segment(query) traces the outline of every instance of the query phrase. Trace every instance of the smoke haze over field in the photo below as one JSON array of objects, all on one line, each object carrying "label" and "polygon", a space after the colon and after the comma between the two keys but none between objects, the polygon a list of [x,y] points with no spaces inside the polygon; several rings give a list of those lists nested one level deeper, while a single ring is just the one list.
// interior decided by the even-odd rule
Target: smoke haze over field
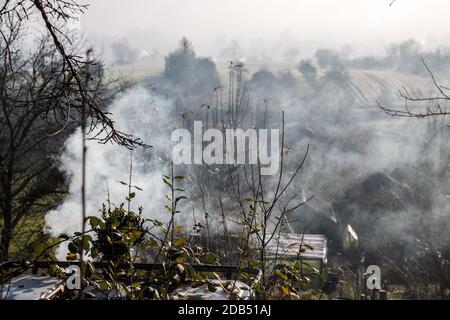
[{"label": "smoke haze over field", "polygon": [[301,0],[230,0],[226,1],[200,0],[185,1],[179,0],[132,0],[125,2],[121,0],[86,0],[91,6],[82,20],[82,28],[87,34],[117,38],[126,37],[136,46],[145,46],[145,50],[156,49],[164,55],[171,49],[182,36],[186,36],[196,44],[197,49],[205,55],[217,56],[226,44],[235,39],[243,43],[249,50],[255,46],[268,54],[281,45],[287,48],[302,45],[300,54],[304,57],[309,55],[318,47],[340,48],[345,45],[349,45],[359,54],[383,53],[386,46],[393,42],[398,42],[415,37],[423,46],[433,48],[439,44],[445,44],[449,39],[449,23],[446,15],[450,9],[450,2],[443,0],[398,0],[390,7],[391,0],[346,0],[342,1],[326,0],[311,1]]},{"label": "smoke haze over field", "polygon": [[[171,294],[189,283],[215,285],[189,265],[237,266],[235,280],[251,281],[247,268],[260,269],[254,292],[264,291],[264,297],[336,299],[385,297],[381,290],[362,293],[369,273],[362,270],[368,265],[380,267],[386,297],[404,289],[401,297],[450,298],[450,25],[448,0],[88,0],[74,0],[16,1],[6,1],[0,16],[0,56],[5,63],[0,68],[2,147],[0,155],[0,260],[31,261],[32,257],[51,259],[55,247],[57,258],[76,262],[90,241],[90,258],[109,263],[98,278],[93,271],[84,273],[103,285],[89,284],[96,291],[119,298],[122,291],[134,299],[172,298]],[[161,263],[161,273],[150,267],[148,277],[133,267],[133,262]],[[321,259],[313,273],[304,268],[304,259]],[[321,239],[312,248],[306,239]],[[51,251],[41,251],[42,244],[50,245]],[[12,245],[17,237],[23,245]]]}]

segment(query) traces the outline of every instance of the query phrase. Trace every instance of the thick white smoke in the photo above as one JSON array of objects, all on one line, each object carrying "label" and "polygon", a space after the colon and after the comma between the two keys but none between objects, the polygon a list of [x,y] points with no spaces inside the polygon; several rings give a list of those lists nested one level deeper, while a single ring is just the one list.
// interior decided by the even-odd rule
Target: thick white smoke
[{"label": "thick white smoke", "polygon": [[[137,210],[141,205],[144,209],[144,217],[149,218],[158,218],[165,222],[164,201],[164,196],[167,192],[165,185],[162,183],[161,176],[167,173],[162,157],[170,156],[170,132],[168,115],[172,108],[172,102],[140,86],[129,90],[112,103],[109,109],[120,131],[132,134],[143,139],[145,143],[152,145],[153,149],[133,151],[133,168],[132,185],[137,186],[143,190],[134,189],[136,196],[132,203],[132,209]],[[123,147],[113,144],[100,144],[95,141],[89,141],[87,155],[87,216],[99,215],[102,203],[106,203],[108,196],[108,184],[111,202],[116,205],[124,202],[128,192],[128,187],[117,181],[129,182],[130,151]],[[61,157],[61,167],[69,176],[69,195],[62,205],[46,215],[46,221],[50,234],[57,235],[64,233],[69,234],[81,230],[81,134],[78,130],[67,141],[65,150]]]}]

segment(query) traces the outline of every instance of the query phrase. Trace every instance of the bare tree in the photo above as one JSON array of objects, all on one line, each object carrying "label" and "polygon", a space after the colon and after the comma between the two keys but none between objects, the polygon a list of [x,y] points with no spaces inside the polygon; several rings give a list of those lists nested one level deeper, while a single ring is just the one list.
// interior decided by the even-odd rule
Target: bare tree
[{"label": "bare tree", "polygon": [[[431,78],[433,85],[437,90],[438,94],[436,96],[428,97],[420,97],[411,95],[407,89],[405,88],[399,92],[400,96],[404,101],[404,109],[396,109],[383,105],[379,102],[377,102],[379,108],[387,114],[391,116],[398,117],[421,118],[440,116],[445,116],[450,114],[444,107],[443,105],[450,101],[450,88],[439,84],[435,76],[423,58],[422,57],[422,62]],[[415,111],[410,109],[413,104],[416,110],[416,108],[421,105],[425,105],[425,109],[421,111]]]},{"label": "bare tree", "polygon": [[[23,22],[27,21],[32,17],[37,17],[43,22],[48,33],[63,63],[62,67],[66,78],[77,87],[80,102],[73,106],[72,109],[77,109],[81,112],[83,101],[92,101],[91,97],[85,95],[90,91],[84,89],[85,84],[83,72],[86,59],[80,54],[71,50],[72,48],[69,33],[63,26],[72,20],[76,19],[87,10],[88,4],[82,4],[75,0],[4,0],[5,2],[0,7],[0,21],[3,23],[8,20],[17,20]],[[87,104],[87,116],[92,120],[91,125],[91,130],[95,127],[100,127],[101,134],[93,138],[98,140],[103,143],[111,141],[132,149],[138,146],[147,146],[139,139],[119,131],[115,127],[114,122],[108,113],[94,104]]]},{"label": "bare tree", "polygon": [[[8,258],[11,241],[24,217],[41,213],[50,209],[65,193],[65,177],[58,169],[57,156],[68,134],[74,131],[80,122],[81,101],[77,85],[67,72],[66,63],[54,49],[47,34],[38,40],[35,47],[29,55],[22,47],[23,23],[20,19],[9,16],[0,29],[0,178],[0,215],[3,220],[1,232],[1,245],[3,260]],[[91,86],[85,91],[86,105],[93,109],[101,110],[111,101],[120,88],[109,90],[111,84],[104,81],[101,64],[93,62],[94,70],[91,76]],[[77,74],[81,74],[85,71],[76,69]],[[95,119],[90,126],[95,127]],[[70,44],[64,44],[69,48]]]},{"label": "bare tree", "polygon": [[[412,256],[408,257],[408,263],[401,265],[386,258],[388,266],[396,272],[404,282],[408,293],[416,298],[429,294],[430,283],[438,284],[440,295],[444,296],[450,285],[450,277],[448,271],[448,257],[449,253],[448,242],[445,229],[449,227],[445,218],[430,218],[422,214],[416,224],[418,229],[414,231],[417,244],[416,250]],[[450,114],[445,107],[450,100],[450,88],[440,84],[423,57],[421,60],[430,77],[437,94],[433,96],[424,97],[414,96],[404,87],[399,93],[404,102],[404,109],[398,109],[386,106],[378,102],[378,107],[391,117],[402,117],[419,119],[432,118],[442,118]],[[440,170],[433,171],[429,165],[421,165],[420,170],[423,184],[427,185],[426,180],[430,180],[434,184],[446,181],[447,165],[440,166]],[[421,154],[424,159],[419,160],[426,164],[429,159],[430,154],[429,150],[437,136],[436,126],[436,122],[431,122],[432,127],[428,129],[428,133],[432,137],[425,137]],[[432,199],[432,187],[427,190],[421,190],[419,197],[426,199]],[[448,153],[444,152],[440,159],[433,159],[433,161],[448,161]],[[444,185],[440,185],[440,189],[445,189]]]}]

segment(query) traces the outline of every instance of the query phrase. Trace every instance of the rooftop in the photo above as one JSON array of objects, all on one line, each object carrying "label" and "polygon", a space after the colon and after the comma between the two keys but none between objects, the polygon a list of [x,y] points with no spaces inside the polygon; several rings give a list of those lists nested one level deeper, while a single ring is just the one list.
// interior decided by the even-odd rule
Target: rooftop
[{"label": "rooftop", "polygon": [[327,238],[323,235],[305,234],[283,233],[282,234],[274,236],[267,246],[267,252],[268,256],[274,256],[278,254],[279,257],[290,258],[297,258],[299,254],[303,260],[321,260],[326,263],[327,255]]}]

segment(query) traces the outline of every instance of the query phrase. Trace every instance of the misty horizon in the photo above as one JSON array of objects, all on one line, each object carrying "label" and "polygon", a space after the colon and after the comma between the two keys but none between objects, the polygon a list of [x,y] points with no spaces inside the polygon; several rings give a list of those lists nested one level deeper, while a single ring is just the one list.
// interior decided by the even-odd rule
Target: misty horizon
[{"label": "misty horizon", "polygon": [[341,49],[354,56],[363,55],[383,55],[390,44],[415,39],[427,50],[435,50],[438,46],[446,47],[450,40],[449,24],[444,14],[450,7],[448,2],[436,0],[430,1],[396,1],[390,6],[393,0],[369,1],[345,0],[340,2],[323,0],[312,2],[308,1],[270,0],[260,1],[248,0],[244,2],[234,0],[219,4],[215,1],[196,0],[192,1],[160,0],[154,1],[132,0],[127,2],[126,6],[119,0],[84,1],[90,5],[89,9],[80,21],[81,29],[92,41],[94,46],[107,47],[109,42],[126,37],[136,49],[149,51],[157,50],[162,56],[171,51],[182,37],[186,37],[192,41],[198,52],[205,56],[217,57],[222,49],[234,41],[240,44],[245,55],[253,54],[266,55],[281,54],[274,51],[297,49],[299,58],[305,58],[312,55],[317,48]]}]

